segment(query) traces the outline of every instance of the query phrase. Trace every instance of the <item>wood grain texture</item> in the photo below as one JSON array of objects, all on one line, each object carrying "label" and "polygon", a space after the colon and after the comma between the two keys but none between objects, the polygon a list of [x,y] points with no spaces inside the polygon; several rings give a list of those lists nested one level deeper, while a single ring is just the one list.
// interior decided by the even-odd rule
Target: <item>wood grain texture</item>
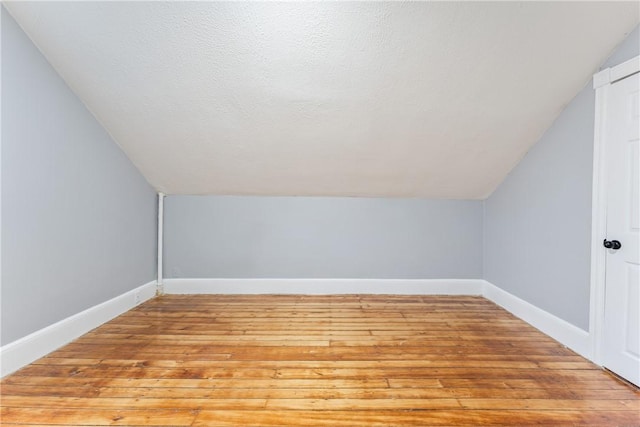
[{"label": "wood grain texture", "polygon": [[499,425],[508,426],[559,425],[640,426],[640,393],[481,297],[340,295],[336,296],[196,296],[174,295],[153,299],[1,381],[1,425],[62,425],[66,426],[109,425],[144,426],[466,426]]}]

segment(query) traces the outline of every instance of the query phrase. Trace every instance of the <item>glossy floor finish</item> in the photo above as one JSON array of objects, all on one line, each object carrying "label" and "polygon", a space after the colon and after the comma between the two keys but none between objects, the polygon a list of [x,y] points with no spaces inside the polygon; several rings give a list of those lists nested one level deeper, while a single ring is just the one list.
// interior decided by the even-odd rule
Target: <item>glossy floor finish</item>
[{"label": "glossy floor finish", "polygon": [[2,425],[248,426],[395,426],[565,425],[640,426],[640,393],[481,297],[413,296],[186,296],[170,295],[150,301],[108,323],[2,381]]}]

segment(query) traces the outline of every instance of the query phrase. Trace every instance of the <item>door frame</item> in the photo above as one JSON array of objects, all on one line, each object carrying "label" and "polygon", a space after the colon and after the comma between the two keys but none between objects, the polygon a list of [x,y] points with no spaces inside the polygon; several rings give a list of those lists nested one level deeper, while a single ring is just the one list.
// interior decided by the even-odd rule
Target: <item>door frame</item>
[{"label": "door frame", "polygon": [[614,67],[605,69],[593,75],[593,87],[595,91],[595,109],[593,166],[592,205],[591,251],[590,300],[590,317],[589,332],[591,344],[591,360],[597,364],[602,365],[602,357],[603,333],[605,310],[605,277],[606,253],[602,248],[602,241],[606,237],[607,189],[606,181],[607,175],[607,143],[610,136],[605,122],[610,90],[612,84],[631,75],[640,72],[640,56],[635,57]]}]

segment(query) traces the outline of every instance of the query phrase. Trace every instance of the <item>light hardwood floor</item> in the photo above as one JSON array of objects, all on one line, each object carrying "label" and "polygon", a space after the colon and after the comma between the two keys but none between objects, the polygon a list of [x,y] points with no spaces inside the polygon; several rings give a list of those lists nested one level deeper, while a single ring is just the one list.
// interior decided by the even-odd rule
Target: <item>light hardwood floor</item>
[{"label": "light hardwood floor", "polygon": [[565,425],[640,426],[640,393],[481,297],[411,296],[170,296],[153,299],[1,381],[2,425],[241,426],[396,426]]}]

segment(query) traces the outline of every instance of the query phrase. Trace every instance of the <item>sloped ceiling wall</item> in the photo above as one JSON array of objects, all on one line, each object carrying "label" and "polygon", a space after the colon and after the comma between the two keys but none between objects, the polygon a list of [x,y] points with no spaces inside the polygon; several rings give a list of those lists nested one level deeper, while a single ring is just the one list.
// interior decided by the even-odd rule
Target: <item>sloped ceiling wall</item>
[{"label": "sloped ceiling wall", "polygon": [[224,194],[372,196],[480,199],[487,197],[552,122],[566,104],[588,81],[603,60],[639,22],[639,3],[545,2],[424,2],[420,3],[368,2],[269,3],[242,2],[4,2],[7,8],[63,77],[156,189],[171,194]]}]

